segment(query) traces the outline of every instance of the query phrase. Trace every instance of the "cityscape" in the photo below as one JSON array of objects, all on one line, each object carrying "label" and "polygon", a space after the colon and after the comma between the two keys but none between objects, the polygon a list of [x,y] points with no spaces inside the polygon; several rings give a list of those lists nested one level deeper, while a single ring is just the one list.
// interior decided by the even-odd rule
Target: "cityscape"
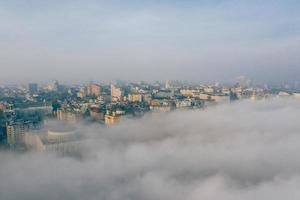
[{"label": "cityscape", "polygon": [[300,200],[300,122],[300,0],[95,0],[0,0],[0,200]]},{"label": "cityscape", "polygon": [[[5,86],[1,87],[0,94],[1,130],[0,134],[2,149],[14,151],[27,151],[32,150],[41,152],[46,150],[57,151],[63,150],[60,148],[53,148],[53,145],[65,147],[68,142],[73,142],[81,139],[70,127],[74,124],[81,122],[90,123],[96,123],[108,127],[119,122],[124,118],[140,118],[149,113],[159,113],[170,112],[174,110],[196,110],[207,109],[211,106],[245,100],[257,101],[270,99],[276,97],[287,97],[300,98],[300,90],[299,83],[287,84],[276,86],[267,86],[269,85],[257,86],[253,85],[249,79],[244,76],[237,77],[234,84],[224,84],[216,83],[208,85],[198,84],[189,84],[178,81],[172,81],[149,83],[144,82],[130,83],[123,81],[119,81],[113,84],[101,84],[93,83],[82,85],[64,85],[55,80],[49,84],[43,86],[36,83],[30,83],[26,86],[21,85],[13,86]],[[56,129],[50,128],[51,121],[59,121],[65,126]]]}]

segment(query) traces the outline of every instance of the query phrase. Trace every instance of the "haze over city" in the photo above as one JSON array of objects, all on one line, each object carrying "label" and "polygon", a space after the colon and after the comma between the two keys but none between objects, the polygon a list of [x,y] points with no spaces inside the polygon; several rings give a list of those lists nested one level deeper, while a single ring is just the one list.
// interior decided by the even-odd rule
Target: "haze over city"
[{"label": "haze over city", "polygon": [[61,1],[13,0],[8,1],[2,0],[0,4],[0,35],[0,55],[1,83],[59,80],[63,82],[78,82],[94,80],[103,80],[107,81],[118,80],[181,80],[206,81],[217,80],[228,81],[240,75],[245,75],[259,81],[280,82],[297,79],[300,73],[299,67],[300,39],[300,3],[296,0],[272,0],[258,1],[218,0],[212,1],[206,0],[196,1],[192,0],[182,1],[177,0],[123,1],[114,0],[110,1],[80,0],[73,1],[65,0]]},{"label": "haze over city", "polygon": [[116,0],[0,0],[0,200],[184,200],[300,200],[300,162],[298,158],[300,147],[300,28],[300,1],[292,0],[132,0],[125,1]]}]

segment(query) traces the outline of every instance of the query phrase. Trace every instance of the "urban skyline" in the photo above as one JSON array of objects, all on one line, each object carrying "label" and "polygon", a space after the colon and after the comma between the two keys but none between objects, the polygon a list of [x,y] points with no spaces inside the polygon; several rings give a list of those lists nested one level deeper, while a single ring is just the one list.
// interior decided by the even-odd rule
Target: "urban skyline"
[{"label": "urban skyline", "polygon": [[[64,127],[83,122],[88,123],[92,123],[105,126],[116,124],[127,118],[138,119],[150,113],[167,113],[176,110],[199,110],[208,109],[213,106],[226,104],[240,100],[260,101],[265,100],[270,101],[275,97],[299,99],[300,95],[300,84],[296,83],[292,85],[285,84],[281,85],[258,85],[245,76],[239,76],[234,84],[226,85],[217,82],[213,84],[189,84],[178,81],[157,82],[153,83],[141,82],[136,83],[130,82],[119,81],[115,83],[103,84],[92,83],[80,85],[65,85],[55,81],[45,85],[40,85],[36,83],[30,83],[25,87],[21,85],[15,86],[0,86],[0,140],[2,148],[13,151],[17,150],[28,151],[28,150],[43,151],[47,148],[47,144],[58,145],[74,141],[73,136],[70,141],[62,139],[66,133],[68,137],[70,132],[46,130],[47,134],[36,135],[31,132],[43,132],[49,121],[53,120],[62,123],[66,123]],[[37,146],[36,141],[40,141]]]}]

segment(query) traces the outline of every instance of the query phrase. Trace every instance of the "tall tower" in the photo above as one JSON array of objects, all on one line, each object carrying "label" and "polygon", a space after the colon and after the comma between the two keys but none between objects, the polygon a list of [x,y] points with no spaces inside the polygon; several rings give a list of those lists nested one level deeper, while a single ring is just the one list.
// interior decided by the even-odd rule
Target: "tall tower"
[{"label": "tall tower", "polygon": [[7,123],[6,126],[7,138],[7,142],[9,146],[14,147],[17,145],[24,144],[25,136],[25,125],[24,121],[20,121],[20,122]]},{"label": "tall tower", "polygon": [[111,97],[112,101],[121,101],[122,99],[123,94],[121,88],[114,86],[116,85],[111,84]]}]

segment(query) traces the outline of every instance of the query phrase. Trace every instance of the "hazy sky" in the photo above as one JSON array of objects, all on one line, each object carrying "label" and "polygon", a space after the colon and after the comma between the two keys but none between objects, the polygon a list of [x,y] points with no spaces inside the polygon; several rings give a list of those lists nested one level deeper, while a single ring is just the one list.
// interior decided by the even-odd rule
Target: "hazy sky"
[{"label": "hazy sky", "polygon": [[300,168],[299,151],[300,129],[299,124],[300,106],[299,101],[277,98],[269,101],[243,101],[231,104],[221,105],[204,110],[166,113],[156,117],[147,116],[141,119],[124,120],[118,125],[108,128],[90,125],[77,127],[85,136],[90,136],[93,140],[83,142],[82,159],[78,159],[38,153],[12,154],[5,152],[0,152],[0,199],[7,200],[86,200],[220,200],[283,200],[300,200]]},{"label": "hazy sky", "polygon": [[137,80],[172,79],[194,80],[195,81],[221,79],[229,79],[239,75],[245,75],[262,80],[289,79],[297,79],[300,75],[300,1],[296,0],[189,0],[152,0],[146,1],[130,0],[126,1],[120,0],[42,0],[0,0],[0,82],[36,81],[57,79],[67,81],[129,79]]}]

